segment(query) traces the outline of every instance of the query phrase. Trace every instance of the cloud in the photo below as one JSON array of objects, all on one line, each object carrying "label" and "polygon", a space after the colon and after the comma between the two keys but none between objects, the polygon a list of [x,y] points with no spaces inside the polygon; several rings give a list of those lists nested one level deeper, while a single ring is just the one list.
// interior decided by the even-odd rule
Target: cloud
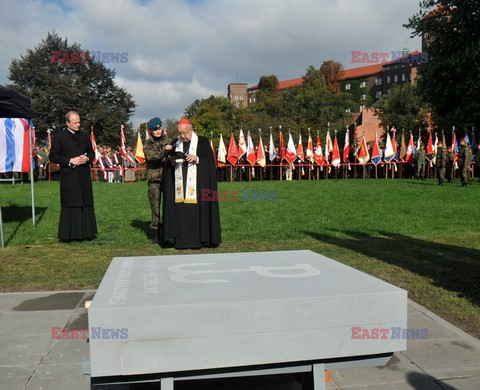
[{"label": "cloud", "polygon": [[237,81],[255,84],[262,75],[276,74],[279,79],[287,79],[301,76],[309,65],[320,66],[324,60],[333,59],[342,62],[347,69],[358,64],[351,64],[351,51],[358,50],[364,52],[401,50],[406,40],[411,50],[420,48],[420,39],[409,39],[410,32],[401,26],[418,10],[418,0],[392,0],[387,2],[379,0],[296,0],[228,0],[154,0],[150,1],[118,0],[7,0],[0,2],[0,13],[7,16],[0,26],[0,43],[3,47],[0,62],[0,83],[7,83],[8,66],[13,58],[18,58],[29,48],[34,48],[47,33],[52,30],[87,49],[94,51],[128,53],[128,63],[107,65],[115,67],[118,83],[132,93],[137,106],[133,121],[136,126],[153,115],[164,117],[177,117],[196,99],[206,98],[211,95],[226,95],[228,83]]}]

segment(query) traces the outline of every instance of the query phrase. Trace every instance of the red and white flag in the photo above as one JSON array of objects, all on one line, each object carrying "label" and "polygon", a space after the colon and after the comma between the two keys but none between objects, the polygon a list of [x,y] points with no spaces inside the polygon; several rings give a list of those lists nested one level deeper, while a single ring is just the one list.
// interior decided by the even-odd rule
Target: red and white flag
[{"label": "red and white flag", "polygon": [[299,159],[303,162],[305,161],[305,156],[303,148],[302,139],[301,133],[299,133],[299,139],[297,147],[297,155]]},{"label": "red and white flag", "polygon": [[238,148],[238,160],[244,155],[246,154],[247,150],[247,146],[245,140],[244,134],[242,129],[240,129],[239,139]]},{"label": "red and white flag", "polygon": [[292,136],[291,137],[291,133],[289,133],[289,137],[288,141],[287,146],[285,157],[287,161],[290,165],[292,165],[296,158],[296,152]]},{"label": "red and white flag", "polygon": [[412,163],[414,162],[414,155],[415,149],[414,144],[413,135],[410,131],[410,139],[407,148],[406,156],[405,157],[405,161]]},{"label": "red and white flag", "polygon": [[254,165],[256,161],[256,155],[251,136],[250,131],[248,131],[247,138],[247,156],[246,158],[248,162],[252,165]]},{"label": "red and white flag", "polygon": [[333,150],[333,145],[331,139],[329,130],[327,130],[325,146],[324,153],[324,159],[325,163],[328,163],[330,159],[329,153],[330,154]]},{"label": "red and white flag", "polygon": [[323,165],[324,161],[324,158],[321,143],[320,135],[317,135],[317,140],[313,157],[315,162],[319,165]]},{"label": "red and white flag", "polygon": [[235,165],[239,158],[238,151],[234,137],[234,135],[232,131],[228,149],[227,160],[233,165]]},{"label": "red and white flag", "polygon": [[337,138],[336,132],[335,130],[334,145],[333,143],[332,158],[332,165],[336,167],[337,167],[340,165],[341,161],[339,148]]},{"label": "red and white flag", "polygon": [[259,134],[259,140],[258,144],[257,153],[256,163],[262,167],[265,167],[266,163],[266,161],[265,152],[261,135],[261,131]]},{"label": "red and white flag", "polygon": [[368,162],[370,158],[367,145],[365,138],[366,137],[362,137],[362,141],[357,155],[358,160],[361,165],[366,165]]},{"label": "red and white flag", "polygon": [[120,134],[121,142],[120,149],[120,153],[123,159],[128,160],[131,164],[135,165],[135,161],[134,160],[126,151],[126,142],[124,132],[124,127],[125,126],[121,125],[121,130]]},{"label": "red and white flag", "polygon": [[[94,135],[93,129],[93,125],[91,129],[90,139],[95,155],[95,157],[93,161],[93,164],[96,164],[99,160],[101,163],[101,156],[98,150]],[[50,137],[50,132],[49,135]]]},{"label": "red and white flag", "polygon": [[283,134],[280,129],[279,137],[280,149],[280,162],[282,163],[285,158],[286,160],[286,155],[284,141]]},{"label": "red and white flag", "polygon": [[348,164],[349,160],[350,147],[349,132],[348,127],[347,127],[345,135],[345,140],[343,152],[343,162]]},{"label": "red and white flag", "polygon": [[315,162],[314,161],[313,142],[310,132],[309,133],[309,134],[307,146],[305,156],[306,160],[307,160],[311,163]]}]

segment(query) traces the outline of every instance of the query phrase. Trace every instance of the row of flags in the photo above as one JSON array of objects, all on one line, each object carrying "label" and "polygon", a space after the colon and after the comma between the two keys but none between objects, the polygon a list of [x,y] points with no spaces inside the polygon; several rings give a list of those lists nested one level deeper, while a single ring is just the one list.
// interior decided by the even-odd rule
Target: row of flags
[{"label": "row of flags", "polygon": [[[318,132],[315,145],[309,130],[307,145],[304,151],[301,132],[296,148],[290,131],[288,135],[288,140],[286,146],[280,125],[278,154],[281,162],[285,161],[293,167],[293,163],[298,159],[303,162],[314,164],[338,167],[341,163],[350,164],[350,132],[347,126],[343,149],[341,152],[337,139],[337,134],[335,130],[333,142],[328,128],[326,136],[324,149]],[[416,144],[411,131],[408,146],[405,141],[405,135],[402,131],[400,150],[397,150],[396,135],[396,129],[387,127],[385,149],[380,149],[377,132],[370,152],[365,137],[362,137],[359,147],[354,149],[354,156],[360,164],[364,165],[371,161],[375,166],[382,162],[391,163],[402,160],[410,163],[414,162],[416,152],[420,147],[420,133]],[[233,131],[231,135],[227,150],[222,134],[220,134],[218,151],[216,150],[212,134],[210,142],[216,165],[223,166],[228,162],[233,165],[237,164],[241,158],[245,156],[247,162],[253,166],[257,164],[262,167],[266,167],[267,159],[260,130],[259,141],[255,150],[250,131],[248,131],[246,140],[243,129],[240,129],[237,145]],[[426,147],[427,158],[431,163],[435,163],[438,140],[437,133],[434,141],[430,132]],[[142,139],[138,130],[134,157],[140,165],[145,163]],[[133,164],[134,160],[131,155],[126,152],[124,129],[122,124],[120,131],[120,153],[123,159],[127,160]],[[271,162],[277,158],[277,152],[271,131],[268,146],[268,157]],[[98,163],[103,170],[102,162],[95,140],[94,133],[92,127],[90,136],[95,155],[94,163]],[[459,149],[454,128],[452,134],[452,142],[454,155],[456,161]],[[465,137],[466,141],[475,151],[476,147],[475,133],[473,133],[471,142],[467,133]],[[442,132],[442,142],[446,147],[445,136]]]},{"label": "row of flags", "polygon": [[[319,134],[314,147],[312,138],[309,131],[307,146],[304,152],[301,133],[296,148],[291,133],[288,134],[288,141],[285,146],[283,134],[280,128],[279,141],[279,148],[280,160],[285,161],[292,166],[297,159],[306,162],[337,167],[342,163],[350,164],[349,157],[351,149],[350,142],[350,131],[346,128],[344,146],[341,153],[335,132],[333,142],[328,129],[323,149]],[[405,135],[402,131],[400,150],[398,150],[396,140],[396,128],[387,129],[385,146],[384,150],[379,147],[378,134],[377,132],[370,152],[365,137],[362,137],[359,147],[354,149],[354,156],[360,164],[364,165],[370,162],[377,166],[380,162],[391,163],[398,161],[414,162],[416,151],[420,148],[421,142],[420,133],[416,145],[411,131],[408,146],[405,141]],[[264,168],[266,160],[260,129],[260,135],[257,150],[254,149],[250,131],[247,132],[247,139],[246,143],[244,132],[240,128],[238,147],[233,132],[231,134],[228,150],[225,146],[223,136],[220,135],[218,151],[216,152],[212,135],[211,144],[216,162],[223,164],[229,163],[233,165],[237,164],[242,157],[246,156],[246,161],[252,165],[257,164]],[[430,132],[426,147],[426,156],[431,163],[435,163],[438,140],[436,133],[434,142]],[[270,133],[268,152],[270,161],[274,160],[277,156],[272,134]],[[454,155],[456,161],[459,149],[455,130],[452,131],[452,142]],[[465,138],[474,151],[477,145],[474,132],[471,142],[467,133]],[[442,132],[442,143],[446,146],[445,136]]]}]

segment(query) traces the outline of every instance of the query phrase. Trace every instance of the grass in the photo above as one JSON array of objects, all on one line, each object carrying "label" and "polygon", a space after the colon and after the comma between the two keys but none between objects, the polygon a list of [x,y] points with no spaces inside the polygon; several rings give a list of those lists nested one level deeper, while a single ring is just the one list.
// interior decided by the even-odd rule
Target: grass
[{"label": "grass", "polygon": [[[194,252],[228,252],[309,249],[368,273],[407,290],[410,298],[440,315],[476,337],[480,337],[480,211],[479,205],[480,185],[477,181],[465,190],[458,182],[439,187],[435,181],[383,180],[349,180],[219,183],[219,190],[238,191],[240,199],[242,190],[277,191],[278,201],[238,201],[220,202],[223,244],[218,248]],[[112,258],[117,256],[164,255],[176,254],[175,249],[163,249],[150,243],[148,226],[150,214],[145,182],[126,184],[94,183],[95,204],[99,234],[95,241],[68,244],[60,243],[56,239],[59,211],[59,182],[40,182],[35,184],[36,226],[32,227],[29,185],[0,185],[0,203],[2,207],[6,248],[0,251],[0,291],[16,291],[94,289],[98,286]]]}]

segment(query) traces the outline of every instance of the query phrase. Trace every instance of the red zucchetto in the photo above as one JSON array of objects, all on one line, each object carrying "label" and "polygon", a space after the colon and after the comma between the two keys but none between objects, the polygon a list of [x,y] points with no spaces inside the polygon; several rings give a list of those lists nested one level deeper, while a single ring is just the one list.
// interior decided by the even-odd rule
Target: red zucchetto
[{"label": "red zucchetto", "polygon": [[177,124],[182,125],[182,124],[191,125],[191,123],[188,119],[184,118],[183,118],[179,120]]}]

